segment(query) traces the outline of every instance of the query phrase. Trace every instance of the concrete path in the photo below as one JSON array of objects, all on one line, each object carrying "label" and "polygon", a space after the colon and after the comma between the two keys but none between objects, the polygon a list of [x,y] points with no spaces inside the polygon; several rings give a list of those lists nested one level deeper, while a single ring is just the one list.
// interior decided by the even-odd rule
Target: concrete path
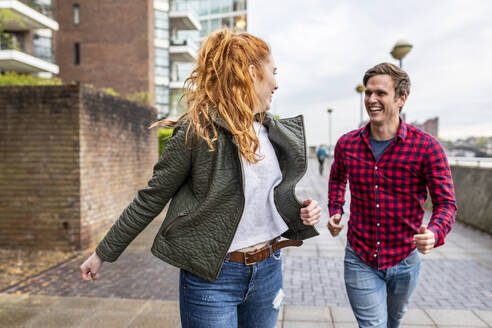
[{"label": "concrete path", "polygon": [[[178,270],[153,257],[149,251],[150,245],[163,216],[157,219],[134,241],[116,263],[104,263],[98,282],[84,283],[79,278],[78,267],[87,253],[82,253],[77,257],[38,275],[24,280],[0,293],[0,327],[179,327],[178,295],[177,290]],[[456,224],[445,245],[424,256],[419,285],[413,297],[402,327],[492,327],[492,240],[489,236],[468,228],[460,224]],[[277,327],[357,327],[348,303],[343,282],[343,251],[346,240],[345,234],[333,239],[325,228],[328,217],[326,209],[327,173],[321,178],[317,172],[317,162],[311,161],[306,177],[299,184],[297,191],[301,198],[311,197],[323,204],[324,216],[318,227],[321,236],[309,240],[300,248],[289,248],[284,253],[284,288],[287,295]]]}]

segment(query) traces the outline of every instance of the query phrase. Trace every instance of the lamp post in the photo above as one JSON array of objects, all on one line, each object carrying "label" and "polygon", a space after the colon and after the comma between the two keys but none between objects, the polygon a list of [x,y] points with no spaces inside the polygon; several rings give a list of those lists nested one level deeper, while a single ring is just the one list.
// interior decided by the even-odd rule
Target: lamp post
[{"label": "lamp post", "polygon": [[331,119],[331,115],[333,111],[333,109],[332,108],[328,108],[327,111],[329,119],[329,147],[328,152],[330,157],[331,156],[332,142],[332,128]]},{"label": "lamp post", "polygon": [[410,42],[404,39],[400,39],[400,40],[396,42],[391,52],[390,53],[394,59],[400,60],[399,61],[399,67],[402,68],[402,59],[409,53],[413,46]]},{"label": "lamp post", "polygon": [[359,127],[361,127],[363,123],[363,94],[365,90],[364,84],[360,83],[356,86],[356,93],[357,91],[360,95],[360,122]]}]

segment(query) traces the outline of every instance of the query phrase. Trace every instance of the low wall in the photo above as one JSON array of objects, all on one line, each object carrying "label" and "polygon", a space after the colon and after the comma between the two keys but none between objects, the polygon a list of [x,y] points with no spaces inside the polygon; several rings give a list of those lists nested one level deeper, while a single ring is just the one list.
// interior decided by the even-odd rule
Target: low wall
[{"label": "low wall", "polygon": [[456,219],[461,222],[468,224],[487,233],[492,234],[492,168],[478,168],[459,166],[451,166],[457,202],[458,210]]},{"label": "low wall", "polygon": [[59,86],[17,87],[0,87],[0,247],[70,250],[87,248],[96,242],[133,198],[137,189],[144,187],[151,176],[158,154],[157,131],[146,129],[156,118],[156,109],[137,105],[126,100],[93,91],[74,85]]}]

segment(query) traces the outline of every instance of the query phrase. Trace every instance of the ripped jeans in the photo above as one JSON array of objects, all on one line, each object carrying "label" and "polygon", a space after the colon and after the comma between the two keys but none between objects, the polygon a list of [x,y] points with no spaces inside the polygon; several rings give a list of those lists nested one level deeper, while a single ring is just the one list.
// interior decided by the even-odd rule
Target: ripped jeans
[{"label": "ripped jeans", "polygon": [[277,251],[268,258],[251,266],[225,260],[218,278],[213,282],[206,281],[184,270],[180,270],[180,311],[182,328],[274,328],[276,324],[283,297],[282,284],[281,253]]}]

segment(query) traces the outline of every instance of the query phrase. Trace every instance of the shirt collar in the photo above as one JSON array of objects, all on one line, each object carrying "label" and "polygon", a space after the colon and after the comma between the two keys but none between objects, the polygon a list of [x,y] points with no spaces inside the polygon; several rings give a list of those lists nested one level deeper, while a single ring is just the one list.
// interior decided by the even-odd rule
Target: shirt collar
[{"label": "shirt collar", "polygon": [[[397,132],[397,136],[396,137],[401,140],[405,140],[408,133],[408,126],[400,117],[400,123],[399,128]],[[367,122],[361,129],[361,136],[365,139],[369,140],[369,134],[370,122]]]}]

